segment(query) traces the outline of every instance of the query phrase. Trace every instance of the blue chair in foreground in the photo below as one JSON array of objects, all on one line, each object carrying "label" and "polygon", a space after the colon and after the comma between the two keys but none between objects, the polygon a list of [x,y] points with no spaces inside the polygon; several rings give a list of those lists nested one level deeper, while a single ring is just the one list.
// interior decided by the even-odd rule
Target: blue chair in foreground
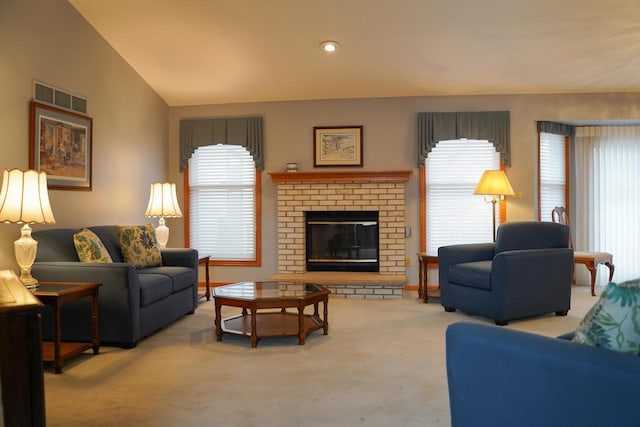
[{"label": "blue chair in foreground", "polygon": [[571,282],[573,263],[573,251],[570,247],[569,228],[561,223],[532,222],[513,222],[502,224],[498,229],[495,243],[486,243],[455,245],[442,247],[438,249],[439,278],[441,293],[441,303],[447,312],[458,310],[468,313],[487,317],[494,320],[497,325],[506,325],[509,320],[554,312],[558,315],[566,315],[570,308]]}]

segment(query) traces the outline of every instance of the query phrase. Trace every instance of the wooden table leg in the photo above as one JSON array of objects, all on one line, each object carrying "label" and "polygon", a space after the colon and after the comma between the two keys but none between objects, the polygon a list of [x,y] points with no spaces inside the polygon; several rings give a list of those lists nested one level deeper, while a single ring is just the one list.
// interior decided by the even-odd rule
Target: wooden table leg
[{"label": "wooden table leg", "polygon": [[257,346],[257,311],[254,307],[250,309],[251,315],[251,335],[250,340],[251,344],[251,348],[256,348]]},{"label": "wooden table leg", "polygon": [[216,298],[215,303],[215,326],[216,340],[218,341],[222,341],[222,331],[221,322],[222,324],[221,315],[221,305]]},{"label": "wooden table leg", "polygon": [[209,263],[210,259],[207,257],[205,264],[205,283],[206,287],[205,296],[207,301],[209,301],[211,296],[210,287],[210,282]]},{"label": "wooden table leg", "polygon": [[323,301],[323,305],[324,329],[324,335],[327,335],[329,326],[328,321],[328,297],[327,299]]},{"label": "wooden table leg", "polygon": [[52,361],[52,365],[56,374],[60,374],[62,372],[61,351],[61,309],[60,305],[56,303],[53,308],[54,312],[53,314],[54,328],[54,356]]},{"label": "wooden table leg", "polygon": [[91,317],[93,337],[92,345],[93,353],[98,355],[100,346],[99,333],[98,310],[98,288],[96,287],[94,292],[91,298],[91,308],[92,312]]},{"label": "wooden table leg", "polygon": [[298,329],[299,345],[303,345],[305,344],[306,336],[306,331],[304,327],[304,303],[299,303],[297,308],[298,310]]}]

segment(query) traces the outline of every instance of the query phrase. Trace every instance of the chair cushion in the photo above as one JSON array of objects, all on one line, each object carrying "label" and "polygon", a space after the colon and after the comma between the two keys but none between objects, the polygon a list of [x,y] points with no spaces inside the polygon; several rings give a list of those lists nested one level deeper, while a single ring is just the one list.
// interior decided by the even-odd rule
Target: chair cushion
[{"label": "chair cushion", "polygon": [[104,245],[98,236],[90,230],[85,228],[78,233],[74,234],[73,237],[74,244],[80,261],[88,263],[111,263],[112,259]]},{"label": "chair cushion", "polygon": [[605,348],[612,350],[636,355],[640,354],[640,278],[618,284],[610,281],[597,302],[589,311],[579,325],[572,341]]},{"label": "chair cushion", "polygon": [[161,254],[157,244],[153,227],[150,223],[146,225],[130,226],[115,226],[118,232],[124,262],[131,264],[137,268],[143,268],[157,266],[162,264]]},{"label": "chair cushion", "polygon": [[580,259],[593,259],[594,263],[601,263],[609,261],[611,263],[613,256],[611,253],[601,252],[592,252],[574,251],[574,258],[579,260]]},{"label": "chair cushion", "polygon": [[480,261],[456,264],[449,267],[449,281],[456,284],[483,289],[490,290],[491,288],[491,277],[492,263],[491,259],[486,261]]}]

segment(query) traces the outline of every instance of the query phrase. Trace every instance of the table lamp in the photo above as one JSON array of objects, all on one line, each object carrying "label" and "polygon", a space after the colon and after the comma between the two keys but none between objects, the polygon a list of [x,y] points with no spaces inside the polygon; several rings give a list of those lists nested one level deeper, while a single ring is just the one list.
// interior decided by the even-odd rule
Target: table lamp
[{"label": "table lamp", "polygon": [[159,224],[156,230],[156,238],[161,249],[165,248],[169,237],[169,229],[165,224],[165,218],[170,217],[182,217],[182,213],[179,206],[176,194],[176,185],[171,183],[153,183],[151,187],[149,202],[145,213],[145,217],[159,217]]},{"label": "table lamp", "polygon": [[48,194],[46,173],[33,170],[26,170],[13,169],[4,171],[2,185],[0,192],[0,222],[17,223],[25,223],[21,230],[21,237],[14,242],[14,249],[17,262],[21,270],[20,279],[27,289],[37,289],[37,280],[31,276],[31,268],[37,253],[37,241],[32,238],[30,223],[56,223],[50,206]]},{"label": "table lamp", "polygon": [[[493,240],[495,243],[496,231],[496,203],[507,195],[513,195],[515,194],[509,181],[505,173],[501,170],[485,170],[473,194],[484,195],[486,201],[493,204]],[[486,198],[491,195],[490,199]]]}]

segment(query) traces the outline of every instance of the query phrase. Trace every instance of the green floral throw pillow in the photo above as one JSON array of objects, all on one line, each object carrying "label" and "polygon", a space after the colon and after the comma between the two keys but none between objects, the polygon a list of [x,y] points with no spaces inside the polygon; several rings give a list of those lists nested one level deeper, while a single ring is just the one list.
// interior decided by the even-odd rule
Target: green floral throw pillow
[{"label": "green floral throw pillow", "polygon": [[151,224],[137,226],[116,226],[118,233],[124,262],[131,264],[137,268],[141,268],[158,266],[162,263],[161,254],[156,241],[154,229]]},{"label": "green floral throw pillow", "polygon": [[80,232],[73,235],[73,240],[80,261],[88,263],[111,263],[112,259],[104,245],[98,236],[90,230],[85,228],[80,231]]},{"label": "green floral throw pillow", "polygon": [[617,284],[613,282],[609,283],[597,302],[589,311],[581,322],[576,331],[573,341],[595,346],[607,348],[616,351],[638,355],[640,351],[640,279],[629,281]]}]

